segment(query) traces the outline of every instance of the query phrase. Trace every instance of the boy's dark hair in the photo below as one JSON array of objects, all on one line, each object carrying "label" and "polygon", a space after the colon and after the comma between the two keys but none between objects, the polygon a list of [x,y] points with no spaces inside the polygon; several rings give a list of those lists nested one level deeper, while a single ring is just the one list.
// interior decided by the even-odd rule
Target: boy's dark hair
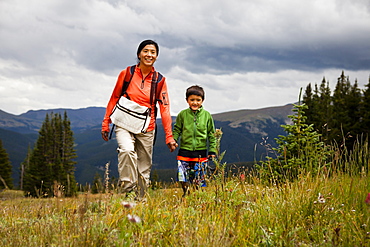
[{"label": "boy's dark hair", "polygon": [[186,90],[186,99],[190,98],[188,97],[192,95],[200,96],[203,101],[205,97],[205,93],[202,87],[197,85],[194,85],[190,87]]},{"label": "boy's dark hair", "polygon": [[141,42],[138,47],[137,52],[137,57],[139,60],[139,55],[143,48],[147,45],[154,45],[156,49],[157,55],[158,57],[159,53],[159,47],[157,43],[155,41],[151,40],[145,40]]}]

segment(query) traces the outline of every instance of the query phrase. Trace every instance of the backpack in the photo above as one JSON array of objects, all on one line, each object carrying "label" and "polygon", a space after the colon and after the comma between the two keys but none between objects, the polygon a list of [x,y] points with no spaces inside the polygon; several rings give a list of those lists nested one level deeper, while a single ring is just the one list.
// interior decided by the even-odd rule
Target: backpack
[{"label": "backpack", "polygon": [[[151,99],[155,94],[156,98],[155,101],[151,102],[151,106],[153,104],[156,104],[157,101],[161,101],[157,95],[157,86],[163,79],[163,78],[162,74],[156,71],[155,70],[155,75],[154,73],[153,78],[151,88]],[[126,70],[121,96],[125,94],[129,97],[126,91],[131,81],[135,71],[136,65],[134,65],[127,67]],[[155,77],[157,73],[158,77],[157,80]]]},{"label": "backpack", "polygon": [[[150,104],[153,108],[154,106],[154,118],[156,118],[157,114],[157,110],[156,103],[159,102],[163,102],[159,98],[157,94],[157,89],[158,85],[164,78],[162,74],[156,71],[155,71],[153,75],[151,86],[150,97]],[[126,71],[123,83],[121,95],[122,96],[126,95],[126,96],[129,100],[130,98],[126,91],[131,81],[135,71],[136,65],[133,65],[126,68]],[[157,129],[157,125],[155,125],[155,133],[153,146],[156,140]],[[115,126],[115,125],[113,125],[109,137],[110,140]],[[158,75],[158,78],[155,77]]]}]

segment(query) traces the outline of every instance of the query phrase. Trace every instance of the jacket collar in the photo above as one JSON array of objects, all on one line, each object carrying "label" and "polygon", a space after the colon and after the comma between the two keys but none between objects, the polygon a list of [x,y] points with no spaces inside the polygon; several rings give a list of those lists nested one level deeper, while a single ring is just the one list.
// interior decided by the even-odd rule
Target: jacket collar
[{"label": "jacket collar", "polygon": [[203,111],[203,105],[198,109],[197,108],[196,112],[193,112],[193,109],[192,111],[190,107],[188,108],[189,112],[197,114],[202,111]]}]

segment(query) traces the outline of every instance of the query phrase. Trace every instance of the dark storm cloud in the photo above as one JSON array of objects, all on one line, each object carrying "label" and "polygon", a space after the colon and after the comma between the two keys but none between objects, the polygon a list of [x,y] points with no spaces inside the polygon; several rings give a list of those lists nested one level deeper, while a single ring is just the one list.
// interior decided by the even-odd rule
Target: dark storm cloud
[{"label": "dark storm cloud", "polygon": [[189,71],[201,73],[205,71],[213,71],[216,67],[219,74],[240,72],[247,71],[251,72],[255,71],[260,72],[274,72],[287,69],[296,70],[301,70],[310,71],[320,69],[336,68],[346,70],[370,70],[370,44],[362,46],[343,46],[332,44],[325,47],[314,48],[304,47],[297,47],[293,49],[276,48],[272,49],[268,47],[253,48],[248,46],[240,46],[237,48],[202,46],[193,47],[188,50],[185,65]]},{"label": "dark storm cloud", "polygon": [[192,84],[201,84],[205,86],[210,112],[217,112],[248,107],[252,108],[296,102],[297,91],[309,82],[317,82],[324,76],[334,82],[343,69],[351,76],[359,79],[361,85],[366,84],[370,73],[370,0],[301,0],[282,0],[278,1],[264,0],[221,0],[207,1],[139,0],[135,1],[121,0],[55,0],[51,1],[31,0],[26,2],[19,0],[1,0],[0,6],[0,104],[3,110],[20,113],[30,109],[67,107],[74,108],[98,105],[104,106],[120,71],[129,65],[136,63],[136,50],[139,42],[145,39],[154,39],[160,44],[160,53],[155,67],[167,77],[173,103],[171,107],[174,113],[184,107],[183,95],[185,88]]}]

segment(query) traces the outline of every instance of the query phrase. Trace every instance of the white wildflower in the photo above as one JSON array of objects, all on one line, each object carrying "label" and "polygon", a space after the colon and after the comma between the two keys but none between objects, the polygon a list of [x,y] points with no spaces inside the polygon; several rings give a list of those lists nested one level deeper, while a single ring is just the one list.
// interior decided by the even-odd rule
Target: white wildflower
[{"label": "white wildflower", "polygon": [[322,196],[320,192],[318,198],[318,203],[325,203],[326,202],[324,197],[323,194]]},{"label": "white wildflower", "polygon": [[141,222],[141,218],[136,215],[132,215],[128,214],[127,216],[128,220],[134,223],[140,223]]},{"label": "white wildflower", "polygon": [[133,202],[122,201],[121,204],[124,206],[122,207],[128,208],[132,208],[136,206],[137,204]]}]

